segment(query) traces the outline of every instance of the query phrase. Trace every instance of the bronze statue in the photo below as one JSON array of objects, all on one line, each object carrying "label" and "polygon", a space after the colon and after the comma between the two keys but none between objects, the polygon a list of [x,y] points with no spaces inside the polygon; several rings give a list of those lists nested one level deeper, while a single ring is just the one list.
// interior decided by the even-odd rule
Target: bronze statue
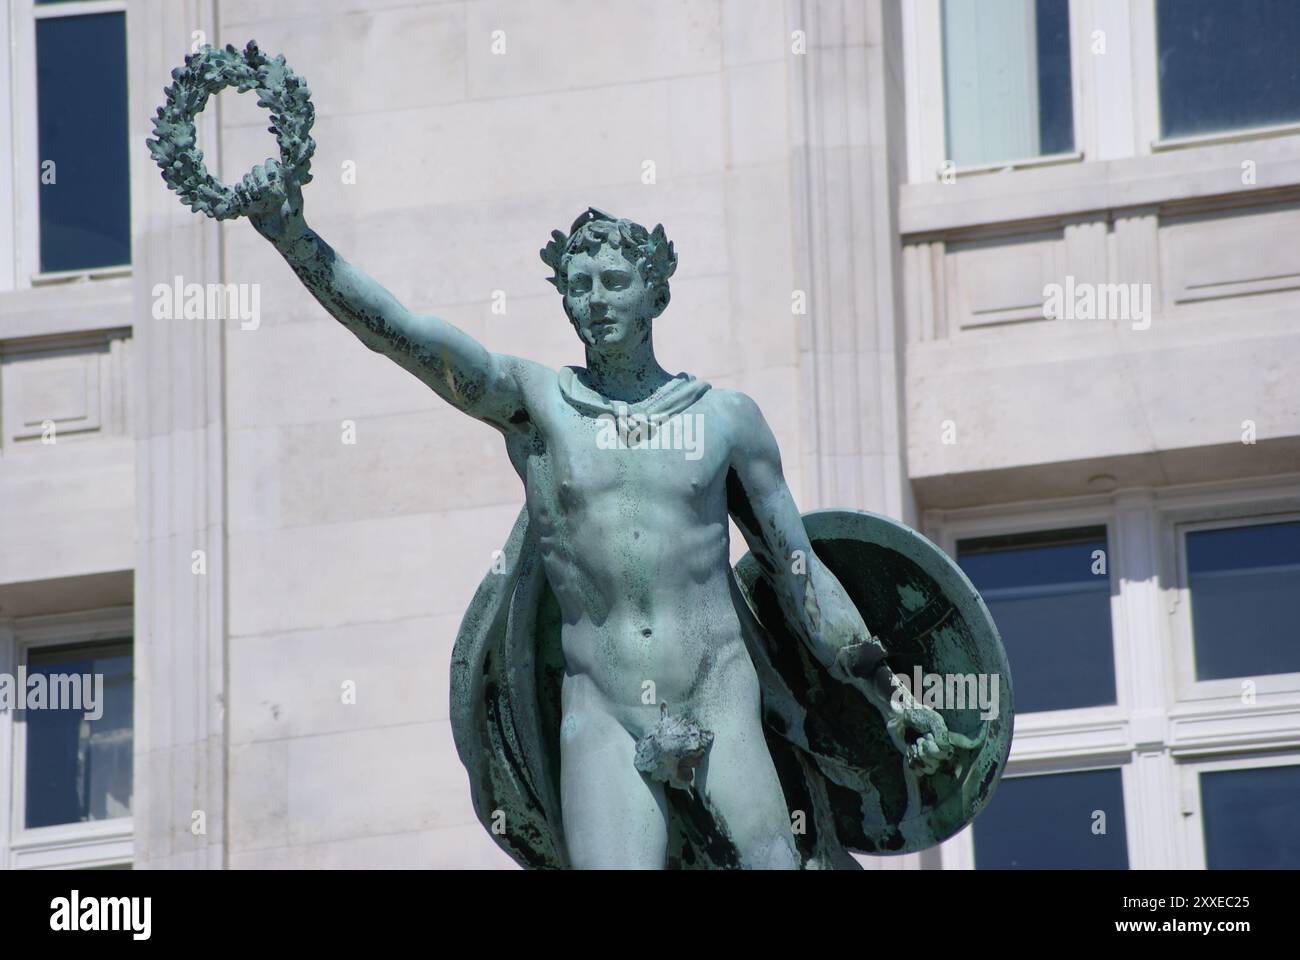
[{"label": "bronze statue", "polygon": [[[654,357],[654,322],[667,309],[678,255],[664,233],[590,208],[540,252],[585,353],[585,365],[554,370],[524,358],[494,353],[438,317],[414,314],[308,227],[301,196],[311,154],[308,89],[279,59],[269,60],[251,45],[187,57],[151,144],[167,179],[193,207],[215,216],[246,215],[323,307],[370,348],[392,359],[457,409],[499,431],[526,500],[497,569],[487,574],[463,622],[453,660],[452,723],[482,823],[517,861],[533,867],[855,867],[847,849],[895,853],[931,845],[958,830],[987,800],[1005,762],[1011,727],[1010,681],[997,633],[973,587],[937,549],[903,526],[869,514],[837,511],[801,517],[784,479],[777,444],[756,402],[739,391],[715,388],[687,373],[669,374]],[[258,88],[282,139],[282,160],[261,163],[234,189],[212,182],[185,127],[211,90],[233,83]],[[913,669],[993,678],[992,703],[926,702],[910,677]],[[752,550],[735,572],[729,563],[729,516]]]}]

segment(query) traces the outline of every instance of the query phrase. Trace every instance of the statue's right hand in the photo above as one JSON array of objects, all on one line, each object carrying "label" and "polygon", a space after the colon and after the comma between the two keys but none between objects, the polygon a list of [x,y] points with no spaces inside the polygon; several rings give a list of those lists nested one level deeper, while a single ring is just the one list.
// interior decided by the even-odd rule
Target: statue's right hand
[{"label": "statue's right hand", "polygon": [[303,216],[303,201],[301,187],[292,177],[286,177],[279,162],[274,159],[255,166],[243,179],[237,189],[245,200],[247,216],[256,230],[271,242],[277,244],[291,243],[304,235],[307,229]]}]

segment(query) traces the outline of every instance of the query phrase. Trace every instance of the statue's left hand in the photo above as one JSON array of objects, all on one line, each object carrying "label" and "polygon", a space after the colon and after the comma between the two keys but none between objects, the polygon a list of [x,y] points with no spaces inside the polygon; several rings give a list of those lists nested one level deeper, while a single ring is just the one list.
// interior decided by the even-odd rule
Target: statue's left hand
[{"label": "statue's left hand", "polygon": [[916,703],[910,696],[906,701],[891,705],[891,714],[886,721],[886,727],[891,739],[912,770],[923,775],[935,774],[953,755],[953,748],[945,722],[935,710]]}]

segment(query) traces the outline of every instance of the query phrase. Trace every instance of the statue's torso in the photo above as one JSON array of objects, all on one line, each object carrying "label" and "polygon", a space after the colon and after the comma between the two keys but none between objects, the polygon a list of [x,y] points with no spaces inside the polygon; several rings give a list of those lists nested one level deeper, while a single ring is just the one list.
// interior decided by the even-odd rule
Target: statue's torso
[{"label": "statue's torso", "polygon": [[659,426],[659,443],[680,448],[658,449],[637,446],[635,433],[610,449],[612,427],[573,408],[556,391],[530,404],[533,436],[528,444],[513,444],[512,457],[525,482],[527,506],[546,576],[561,608],[567,696],[593,698],[637,735],[658,716],[658,702],[706,716],[721,708],[757,707],[757,683],[745,646],[730,562],[726,487],[731,453],[730,426],[716,390],[706,393],[679,415],[691,421]]}]

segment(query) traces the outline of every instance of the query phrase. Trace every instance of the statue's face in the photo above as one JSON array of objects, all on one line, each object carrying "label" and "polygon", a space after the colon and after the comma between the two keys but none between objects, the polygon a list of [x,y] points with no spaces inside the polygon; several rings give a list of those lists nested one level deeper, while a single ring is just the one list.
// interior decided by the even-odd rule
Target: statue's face
[{"label": "statue's face", "polygon": [[579,252],[571,257],[567,270],[565,303],[567,311],[579,335],[592,348],[615,351],[626,348],[642,339],[649,332],[650,324],[656,313],[654,292],[648,287],[635,266],[627,261],[620,252],[603,244],[595,255]]}]

